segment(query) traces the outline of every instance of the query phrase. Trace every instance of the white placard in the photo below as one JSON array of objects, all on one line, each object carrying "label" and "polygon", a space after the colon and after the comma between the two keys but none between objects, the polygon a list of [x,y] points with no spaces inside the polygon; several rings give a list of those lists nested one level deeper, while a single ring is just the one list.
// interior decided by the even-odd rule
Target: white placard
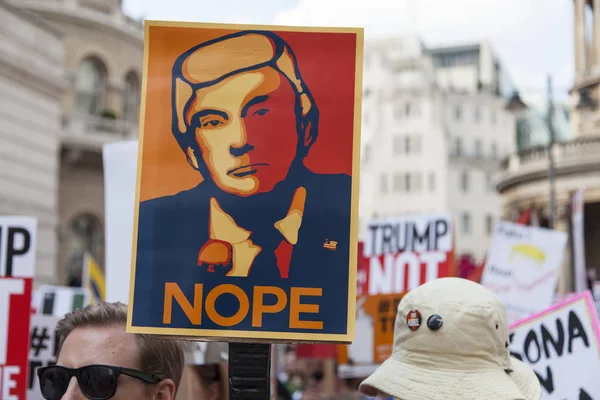
[{"label": "white placard", "polygon": [[556,285],[567,240],[567,233],[542,228],[517,224],[504,221],[500,221],[496,225],[482,277],[481,284],[494,292],[505,303],[509,324],[521,320],[550,307],[553,303]]},{"label": "white placard", "polygon": [[60,318],[56,316],[46,315],[37,315],[32,315],[30,331],[29,373],[28,378],[28,391],[27,400],[44,400],[41,394],[36,369],[50,365],[54,365],[56,361],[58,342],[55,333],[56,325]]},{"label": "white placard", "polygon": [[511,354],[520,359],[533,369],[541,383],[543,400],[562,400],[566,399],[583,400],[600,399],[600,385],[598,381],[600,374],[600,356],[598,319],[590,292],[584,292],[510,327]]},{"label": "white placard", "polygon": [[33,217],[23,216],[0,216],[0,276],[15,277],[34,277],[35,273],[36,254],[37,244],[37,219]]},{"label": "white placard", "polygon": [[89,290],[84,288],[76,287],[45,285],[41,285],[34,293],[32,297],[32,306],[36,314],[61,317],[68,313],[72,312],[78,308],[82,308],[90,304],[91,300],[91,294]]},{"label": "white placard", "polygon": [[103,148],[104,182],[105,186],[105,259],[106,301],[128,303],[129,299],[131,261],[136,181],[138,140],[106,144]]}]

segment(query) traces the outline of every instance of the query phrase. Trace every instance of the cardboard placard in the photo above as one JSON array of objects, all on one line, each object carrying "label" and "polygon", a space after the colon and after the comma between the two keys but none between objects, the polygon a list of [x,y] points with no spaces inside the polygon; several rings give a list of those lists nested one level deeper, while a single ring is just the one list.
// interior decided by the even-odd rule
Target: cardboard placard
[{"label": "cardboard placard", "polygon": [[0,400],[24,400],[27,392],[28,355],[29,351],[29,332],[31,309],[32,279],[28,278],[0,277]]},{"label": "cardboard placard", "polygon": [[0,276],[15,277],[34,277],[35,273],[37,238],[37,219],[33,217],[21,216],[0,216]]},{"label": "cardboard placard", "polygon": [[547,400],[579,399],[587,400],[600,398],[600,386],[597,381],[600,374],[600,327],[597,314],[591,294],[587,291],[571,298],[525,320],[518,322],[510,327],[511,355],[520,359],[531,367],[539,378],[542,388],[542,399]]},{"label": "cardboard placard", "polygon": [[127,304],[129,300],[130,276],[136,183],[136,171],[138,148],[138,140],[104,144],[103,149],[103,162],[105,197],[105,258],[106,302],[120,302]]},{"label": "cardboard placard", "polygon": [[41,394],[37,374],[38,368],[56,364],[58,345],[58,338],[56,335],[56,325],[60,318],[57,316],[36,314],[31,316],[30,339],[29,361],[28,370],[28,389],[27,400],[45,400]]},{"label": "cardboard placard", "polygon": [[145,21],[145,59],[136,194],[128,332],[256,341],[313,341],[349,342],[354,338],[355,290],[363,35],[363,29],[267,27]]},{"label": "cardboard placard", "polygon": [[500,220],[496,225],[488,253],[482,277],[481,284],[492,291],[502,300],[506,307],[509,324],[528,317],[549,307],[553,304],[559,268],[562,261],[567,239],[567,233],[531,226],[526,226]]},{"label": "cardboard placard", "polygon": [[36,314],[49,315],[57,317],[61,317],[76,310],[76,309],[85,307],[91,303],[91,293],[87,288],[47,285],[41,285],[38,289],[34,291],[32,305],[32,307]]},{"label": "cardboard placard", "polygon": [[394,325],[398,306],[405,293],[430,280],[455,275],[452,218],[448,214],[412,215],[392,219],[375,221],[369,224],[366,243],[359,243],[359,252],[357,272],[357,306],[356,329],[358,340],[347,346],[338,346],[338,373],[342,378],[357,377],[366,377],[375,370],[377,366],[391,356],[394,336]]}]

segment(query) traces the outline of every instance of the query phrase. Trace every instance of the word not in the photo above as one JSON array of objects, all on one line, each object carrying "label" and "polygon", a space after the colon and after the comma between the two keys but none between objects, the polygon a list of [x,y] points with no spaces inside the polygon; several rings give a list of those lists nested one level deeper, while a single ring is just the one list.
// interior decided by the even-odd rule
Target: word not
[{"label": "word not", "polygon": [[365,245],[365,252],[368,256],[406,251],[425,251],[440,250],[440,240],[450,234],[448,221],[445,219],[432,219],[423,226],[418,226],[416,222],[411,220],[374,224],[370,224],[368,228],[369,232]]},{"label": "word not", "polygon": [[16,389],[17,385],[16,377],[20,374],[20,366],[0,366],[0,398],[3,400],[19,400],[18,395],[12,394],[14,389]]},{"label": "word not", "polygon": [[27,229],[22,227],[16,227],[0,226],[0,244],[4,242],[2,242],[3,235],[7,234],[7,243],[5,251],[5,254],[1,254],[4,249],[0,246],[0,265],[5,266],[0,271],[0,275],[9,277],[13,276],[13,268],[15,256],[20,256],[24,255],[29,251],[31,244],[31,235]]},{"label": "word not", "polygon": [[[177,283],[167,282],[165,286],[163,324],[171,324],[172,318],[173,299],[179,305],[191,323],[195,325],[201,325],[203,310],[212,322],[223,327],[232,327],[242,322],[251,312],[252,320],[252,327],[258,328],[262,327],[263,315],[269,313],[274,314],[283,311],[288,303],[288,294],[281,288],[273,286],[254,286],[253,293],[252,310],[250,306],[250,301],[247,294],[238,286],[231,284],[223,284],[215,287],[204,297],[203,284],[195,284],[193,302],[189,301]],[[322,288],[310,288],[292,287],[289,296],[290,311],[289,316],[289,329],[310,329],[319,330],[323,329],[323,321],[312,321],[300,320],[300,313],[319,313],[319,304],[301,303],[301,296],[313,296],[318,297],[322,296]],[[222,294],[233,294],[239,302],[239,308],[233,316],[222,316],[215,308],[216,301]],[[264,295],[274,295],[277,299],[275,304],[264,304]]]},{"label": "word not", "polygon": [[[369,280],[368,295],[400,293],[414,289],[420,285],[423,281],[430,281],[438,278],[440,264],[447,262],[447,254],[443,252],[434,252],[436,251],[419,254],[408,252],[404,252],[397,254],[387,254],[381,257],[371,257],[369,261]],[[383,257],[383,265],[381,260]]]},{"label": "word not", "polygon": [[[574,311],[570,311],[567,318],[566,327],[559,317],[555,320],[556,328],[554,336],[544,324],[541,325],[539,332],[533,329],[529,330],[525,337],[522,353],[515,351],[511,348],[511,355],[522,361],[526,358],[530,364],[537,364],[543,357],[547,360],[553,357],[562,357],[566,350],[566,354],[572,354],[578,342],[586,348],[590,348],[590,341],[582,322]],[[554,381],[551,367],[547,366],[544,376],[536,371],[535,372],[543,388],[550,394],[554,391]],[[509,337],[511,343],[515,335],[513,332]],[[553,348],[553,355],[550,348]]]}]

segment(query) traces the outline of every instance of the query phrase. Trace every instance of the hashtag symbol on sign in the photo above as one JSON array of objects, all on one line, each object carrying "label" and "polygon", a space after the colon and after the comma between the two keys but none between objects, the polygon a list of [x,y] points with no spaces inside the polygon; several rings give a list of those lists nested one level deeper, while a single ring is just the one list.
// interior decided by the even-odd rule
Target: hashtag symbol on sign
[{"label": "hashtag symbol on sign", "polygon": [[31,335],[31,347],[34,351],[36,357],[39,356],[40,351],[48,349],[46,342],[51,337],[48,335],[47,328],[43,328],[43,330],[39,330],[35,327]]}]

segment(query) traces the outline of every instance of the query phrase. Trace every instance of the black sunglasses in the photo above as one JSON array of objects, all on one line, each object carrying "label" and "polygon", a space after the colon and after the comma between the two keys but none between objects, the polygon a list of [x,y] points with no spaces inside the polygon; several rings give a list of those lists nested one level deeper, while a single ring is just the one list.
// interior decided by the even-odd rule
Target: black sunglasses
[{"label": "black sunglasses", "polygon": [[137,370],[107,365],[89,365],[76,369],[72,369],[61,366],[51,366],[40,368],[37,370],[42,396],[47,400],[60,400],[66,392],[72,377],[76,377],[81,391],[86,397],[92,400],[107,400],[114,396],[117,389],[118,376],[122,375],[126,375],[143,381],[151,384],[160,382],[160,379],[154,375]]}]

